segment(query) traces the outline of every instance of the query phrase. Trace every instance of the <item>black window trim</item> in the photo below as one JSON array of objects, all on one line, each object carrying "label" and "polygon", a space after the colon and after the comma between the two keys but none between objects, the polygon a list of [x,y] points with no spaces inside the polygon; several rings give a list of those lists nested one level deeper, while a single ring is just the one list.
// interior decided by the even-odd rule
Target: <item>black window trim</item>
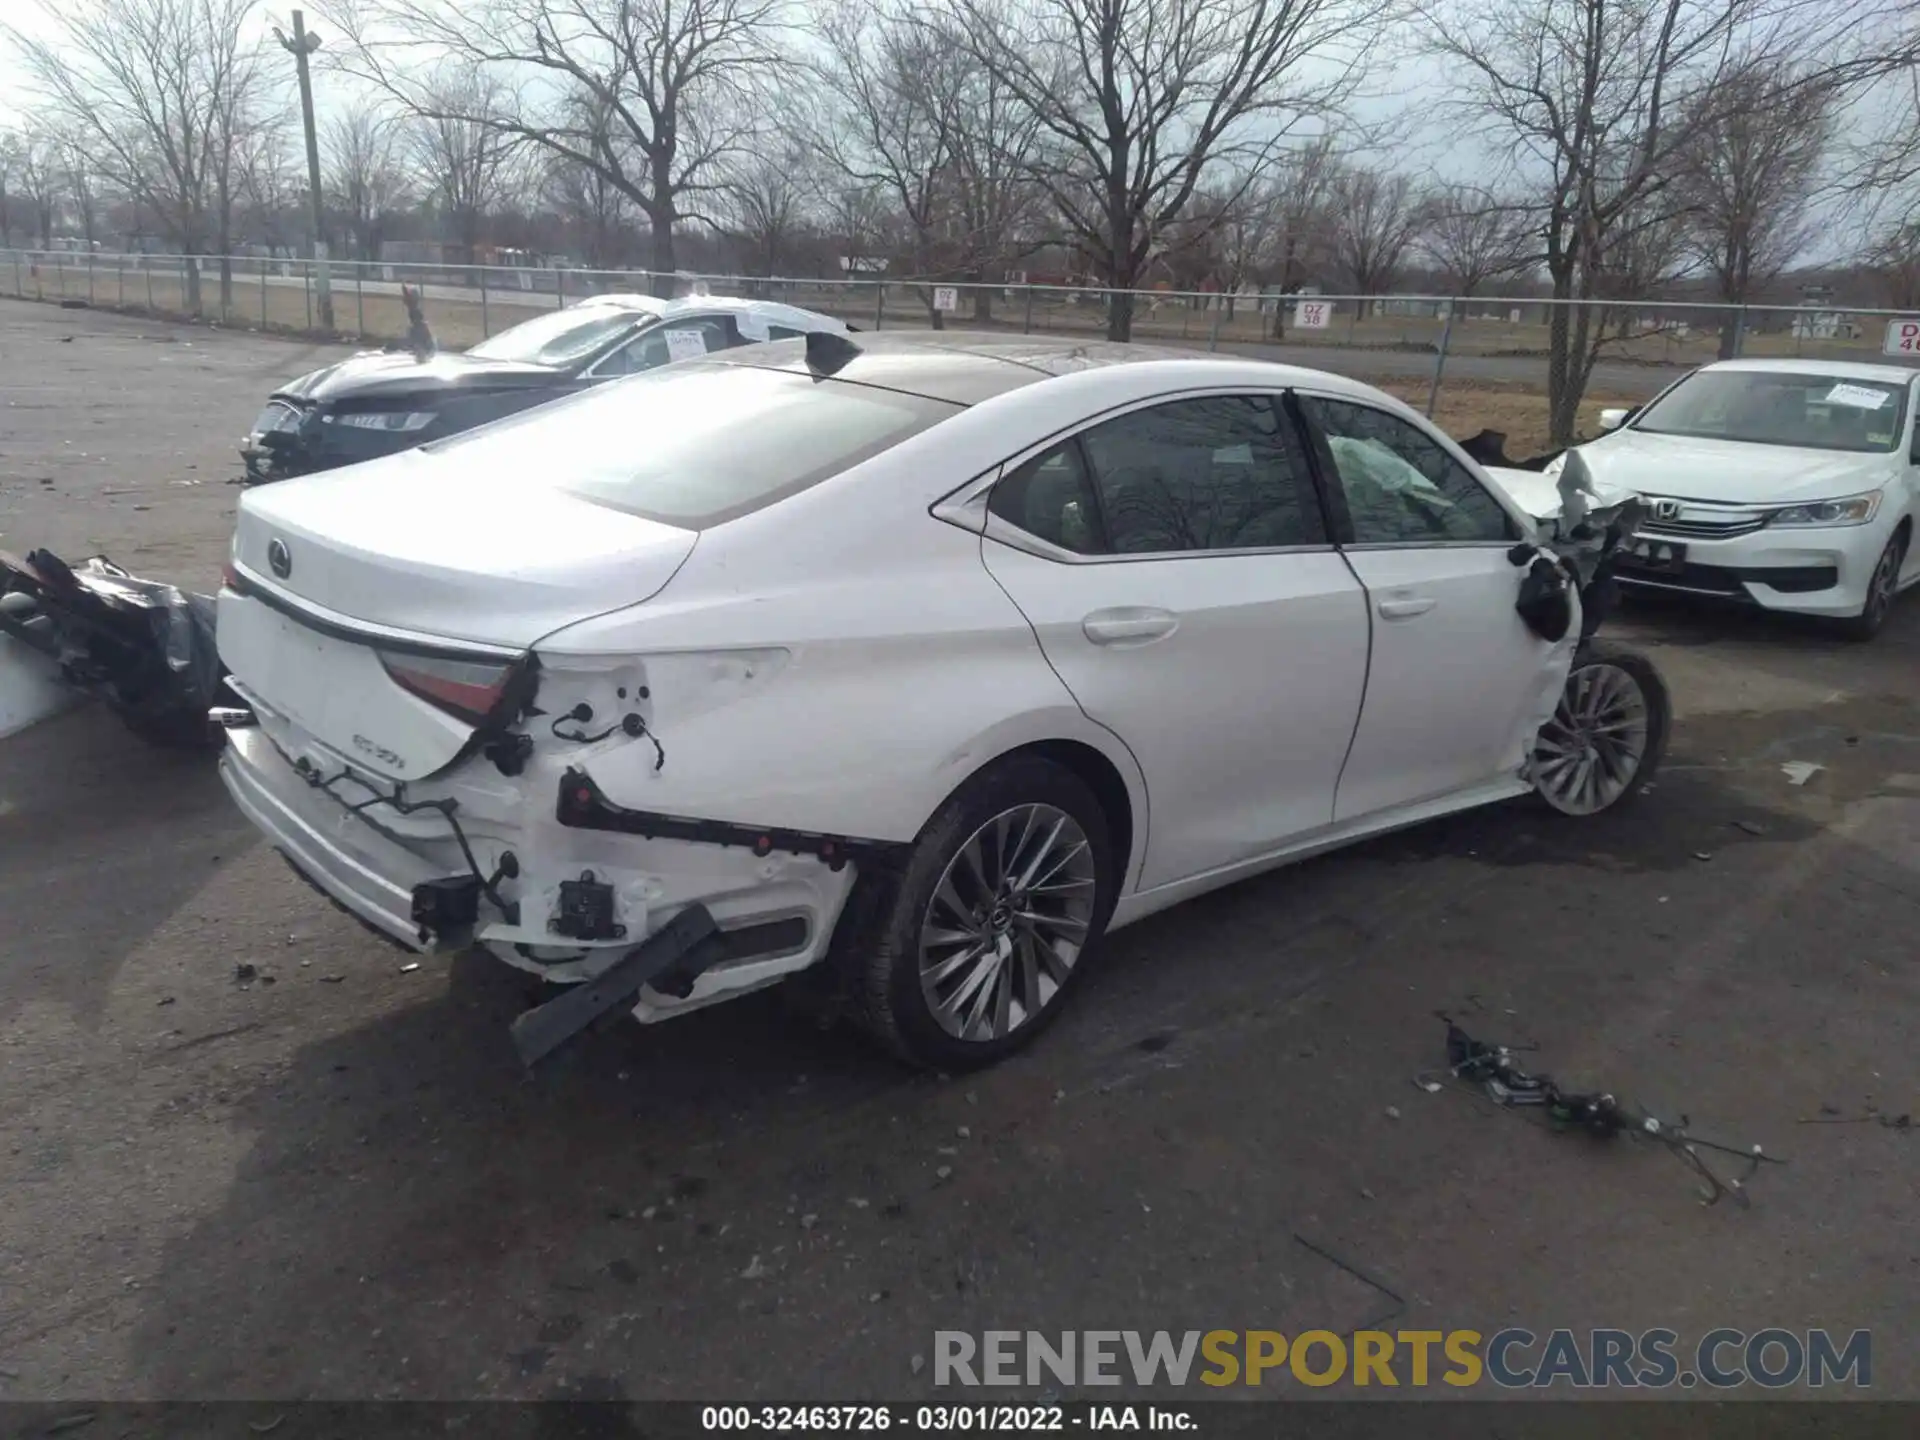
[{"label": "black window trim", "polygon": [[1308,386],[1295,386],[1287,392],[1287,408],[1308,440],[1306,448],[1325,505],[1338,515],[1338,528],[1328,525],[1342,551],[1377,551],[1439,549],[1508,549],[1537,530],[1537,523],[1522,513],[1506,494],[1479,474],[1476,466],[1451,440],[1436,430],[1422,430],[1477,484],[1514,528],[1506,539],[1466,540],[1429,537],[1414,540],[1358,542],[1326,434],[1299,402],[1302,397],[1347,404],[1373,411],[1407,424],[1406,417],[1363,398]]},{"label": "black window trim", "polygon": [[[1335,553],[1338,549],[1323,481],[1315,473],[1315,458],[1296,425],[1293,439],[1304,455],[1308,478],[1319,499],[1327,541],[1304,545],[1161,551],[1120,554],[1082,554],[1061,548],[1001,518],[988,508],[991,493],[1001,481],[1025,463],[1068,442],[1076,447],[1087,476],[1094,474],[1082,438],[1095,427],[1136,412],[1188,400],[1226,397],[1266,401],[1274,410],[1282,430],[1289,426],[1288,387],[1267,388],[1243,385],[1210,385],[1124,402],[1060,430],[1014,454],[932,507],[934,515],[1006,546],[1057,563],[1081,565],[1203,560],[1248,556]],[[1107,540],[1104,513],[1097,521],[1103,541]],[[1098,507],[1098,483],[1092,485]]]}]

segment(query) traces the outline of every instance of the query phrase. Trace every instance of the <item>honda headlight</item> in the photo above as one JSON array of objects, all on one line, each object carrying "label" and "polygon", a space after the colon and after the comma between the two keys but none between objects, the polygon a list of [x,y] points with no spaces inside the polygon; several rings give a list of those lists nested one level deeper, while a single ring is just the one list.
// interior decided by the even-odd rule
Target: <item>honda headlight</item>
[{"label": "honda headlight", "polygon": [[1872,520],[1877,513],[1883,492],[1874,491],[1846,498],[1791,506],[1774,511],[1769,524],[1775,527],[1833,527],[1862,525]]},{"label": "honda headlight", "polygon": [[330,415],[323,417],[333,423],[359,428],[388,432],[405,433],[421,430],[433,422],[437,412],[397,412],[364,412]]}]

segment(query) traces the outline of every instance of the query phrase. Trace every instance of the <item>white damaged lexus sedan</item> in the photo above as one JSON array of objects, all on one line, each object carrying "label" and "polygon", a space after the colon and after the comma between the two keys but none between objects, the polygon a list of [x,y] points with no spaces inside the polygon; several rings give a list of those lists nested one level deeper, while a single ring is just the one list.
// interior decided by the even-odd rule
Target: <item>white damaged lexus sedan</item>
[{"label": "white damaged lexus sedan", "polygon": [[1831,619],[1857,639],[1878,633],[1898,592],[1920,579],[1920,556],[1911,545],[1920,457],[1914,370],[1900,366],[1807,360],[1738,360],[1709,365],[1681,379],[1635,413],[1606,412],[1613,431],[1579,448],[1598,492],[1638,492],[1649,506],[1637,540],[1618,562],[1617,579],[1632,588],[1687,593]]},{"label": "white damaged lexus sedan", "polygon": [[570,985],[513,1027],[529,1064],[617,1008],[654,1021],[815,968],[875,1034],[912,1061],[950,1069],[987,1063],[1026,1041],[1059,1011],[1101,934],[1239,878],[1389,829],[1537,790],[1559,811],[1589,816],[1637,794],[1658,762],[1669,720],[1664,687],[1644,659],[1591,641],[1580,570],[1451,442],[1405,406],[1360,383],[1310,370],[1104,344],[953,335],[811,337],[686,361],[403,454],[246,493],[219,607],[219,647],[243,706],[224,709],[223,777],[236,802],[303,876],[376,931],[415,950],[482,947],[507,963]]}]

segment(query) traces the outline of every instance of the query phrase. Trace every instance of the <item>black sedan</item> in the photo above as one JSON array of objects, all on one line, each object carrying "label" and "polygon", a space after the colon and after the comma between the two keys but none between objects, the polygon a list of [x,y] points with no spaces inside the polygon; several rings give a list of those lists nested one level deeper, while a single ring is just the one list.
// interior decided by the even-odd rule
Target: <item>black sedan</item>
[{"label": "black sedan", "polygon": [[307,374],[274,391],[240,447],[249,483],[271,481],[372,459],[450,435],[577,391],[595,383],[708,352],[820,331],[844,335],[850,327],[828,316],[773,302],[704,296],[664,302],[639,294],[594,297],[524,322],[457,354],[361,353]]}]

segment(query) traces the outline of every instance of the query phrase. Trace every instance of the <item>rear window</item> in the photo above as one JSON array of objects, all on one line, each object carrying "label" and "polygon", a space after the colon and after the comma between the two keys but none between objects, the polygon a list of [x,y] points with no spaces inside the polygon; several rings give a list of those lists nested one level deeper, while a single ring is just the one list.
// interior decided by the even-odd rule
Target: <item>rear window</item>
[{"label": "rear window", "polygon": [[689,529],[707,528],[755,511],[852,467],[960,411],[955,404],[860,385],[747,366],[694,362],[609,382],[588,392],[422,448],[437,452],[472,443],[489,446],[488,464],[516,468],[533,484],[542,484],[620,511]]}]

